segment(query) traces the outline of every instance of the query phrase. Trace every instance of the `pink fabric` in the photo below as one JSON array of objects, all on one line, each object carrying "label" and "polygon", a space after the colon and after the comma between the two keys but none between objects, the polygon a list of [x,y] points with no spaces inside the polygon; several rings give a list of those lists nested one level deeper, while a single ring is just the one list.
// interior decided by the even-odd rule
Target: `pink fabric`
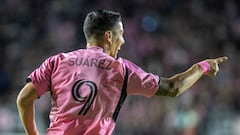
[{"label": "pink fabric", "polygon": [[128,81],[127,94],[137,94],[149,97],[154,95],[158,87],[159,77],[144,71],[136,65],[125,59],[121,58],[117,60],[104,53],[102,48],[96,47],[90,47],[87,49],[81,49],[67,53],[63,53],[50,57],[44,61],[40,67],[32,72],[29,76],[39,96],[43,95],[46,91],[51,91],[52,99],[52,108],[50,114],[50,125],[47,131],[47,135],[91,135],[95,134],[104,135],[110,135],[114,131],[115,123],[112,118],[119,100],[124,79],[124,68],[127,67],[129,72],[129,77]]},{"label": "pink fabric", "polygon": [[210,70],[210,66],[208,62],[206,61],[202,61],[198,63],[198,66],[199,64],[202,69],[204,74],[208,74],[208,73]]}]

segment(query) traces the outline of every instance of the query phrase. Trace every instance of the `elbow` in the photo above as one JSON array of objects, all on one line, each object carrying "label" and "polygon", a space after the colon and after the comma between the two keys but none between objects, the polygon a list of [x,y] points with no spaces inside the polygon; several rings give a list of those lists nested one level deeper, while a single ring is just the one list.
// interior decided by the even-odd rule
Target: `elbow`
[{"label": "elbow", "polygon": [[179,88],[179,84],[176,82],[172,82],[171,87],[169,91],[168,96],[173,97],[177,97],[182,94],[181,93],[181,92]]},{"label": "elbow", "polygon": [[156,95],[161,96],[175,97],[179,95],[179,90],[177,86],[176,88],[176,81],[171,80],[166,78],[162,78],[162,81],[160,83],[159,88],[156,94]]},{"label": "elbow", "polygon": [[180,95],[178,91],[179,90],[174,90],[176,89],[172,90],[172,92],[169,92],[168,96],[171,97],[176,97]]},{"label": "elbow", "polygon": [[170,87],[171,87],[170,93],[169,91],[171,97],[177,97],[181,95],[187,88],[185,85],[187,84],[184,80],[184,78],[180,77],[176,78],[174,78],[170,81],[171,83]]},{"label": "elbow", "polygon": [[183,94],[185,90],[188,90],[183,88],[178,84],[173,88],[172,96],[173,94],[173,97],[177,97]]}]

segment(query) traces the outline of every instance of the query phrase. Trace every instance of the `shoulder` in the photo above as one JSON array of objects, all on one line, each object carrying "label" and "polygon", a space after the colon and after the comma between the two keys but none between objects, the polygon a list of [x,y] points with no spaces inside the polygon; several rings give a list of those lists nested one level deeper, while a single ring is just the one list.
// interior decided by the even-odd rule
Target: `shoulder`
[{"label": "shoulder", "polygon": [[127,59],[119,57],[118,60],[122,65],[131,70],[132,68],[132,70],[141,69],[141,67],[133,62]]},{"label": "shoulder", "polygon": [[55,66],[53,65],[57,65],[63,61],[66,60],[71,57],[77,57],[78,53],[79,53],[84,49],[80,49],[78,50],[71,51],[69,52],[63,52],[59,53],[49,56],[44,60],[43,64],[45,65],[49,65],[53,67]]},{"label": "shoulder", "polygon": [[66,58],[72,57],[76,56],[75,57],[83,53],[86,49],[77,49],[79,50],[75,50],[67,52],[63,52],[50,56],[49,59],[60,60],[62,60]]}]

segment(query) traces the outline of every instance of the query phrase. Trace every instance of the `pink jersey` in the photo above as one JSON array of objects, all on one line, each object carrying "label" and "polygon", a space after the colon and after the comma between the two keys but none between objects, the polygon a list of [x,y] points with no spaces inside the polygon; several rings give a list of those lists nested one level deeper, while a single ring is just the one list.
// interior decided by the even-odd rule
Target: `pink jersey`
[{"label": "pink jersey", "polygon": [[45,92],[50,91],[52,100],[52,108],[50,112],[50,125],[47,131],[47,135],[112,135],[118,113],[127,94],[136,94],[150,97],[154,95],[158,87],[159,77],[150,73],[145,72],[141,68],[127,60],[122,58],[117,59],[117,60],[103,52],[102,48],[94,46],[86,49],[81,49],[67,53],[63,53],[50,57],[44,61],[40,67],[35,70],[29,75],[28,80],[32,82],[39,96],[43,95]]}]

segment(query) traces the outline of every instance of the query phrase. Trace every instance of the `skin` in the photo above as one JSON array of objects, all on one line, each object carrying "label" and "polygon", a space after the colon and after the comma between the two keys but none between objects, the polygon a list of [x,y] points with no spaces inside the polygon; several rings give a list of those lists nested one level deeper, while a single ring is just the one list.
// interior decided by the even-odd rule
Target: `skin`
[{"label": "skin", "polygon": [[[161,77],[161,79],[158,91],[157,90],[156,95],[161,96],[169,96],[173,97],[178,96],[188,89],[198,80],[199,80],[202,75],[204,75],[202,68],[197,64],[193,64],[189,69],[184,72],[177,74],[169,78],[167,78]],[[219,64],[227,60],[229,58],[224,56],[225,57],[221,57],[214,59],[209,59],[205,60],[209,63],[210,67],[210,71],[205,75],[212,77],[216,76],[219,70]]]},{"label": "skin", "polygon": [[[175,75],[169,78],[160,77],[161,81],[160,80],[159,88],[156,93],[157,96],[169,96],[173,97],[177,96],[181,94],[193,85],[196,81],[200,79],[203,74],[203,70],[202,69],[198,64],[194,64],[188,69],[184,72]],[[34,87],[32,83],[28,82],[22,89],[19,94],[17,98],[17,105],[19,113],[20,118],[23,124],[26,134],[27,135],[40,135],[36,126],[34,116],[35,118],[34,107],[34,102],[38,97],[38,96]],[[125,41],[124,42],[123,33],[124,31],[122,22],[118,22],[113,31],[110,30],[105,32],[103,36],[101,41],[91,38],[87,39],[87,46],[99,46],[103,48],[105,52],[106,53],[115,58],[117,57],[118,52]],[[219,70],[218,64],[222,63],[228,59],[227,57],[221,57],[213,59],[209,59],[205,60],[210,64],[210,71],[207,75],[211,77],[216,76]]]},{"label": "skin", "polygon": [[26,135],[40,135],[38,129],[37,129],[34,117],[35,116],[34,109],[34,100],[38,98],[38,96],[34,87],[32,83],[30,82],[25,85],[20,92],[17,98],[17,105],[19,113],[20,118],[24,127],[24,128]]}]

